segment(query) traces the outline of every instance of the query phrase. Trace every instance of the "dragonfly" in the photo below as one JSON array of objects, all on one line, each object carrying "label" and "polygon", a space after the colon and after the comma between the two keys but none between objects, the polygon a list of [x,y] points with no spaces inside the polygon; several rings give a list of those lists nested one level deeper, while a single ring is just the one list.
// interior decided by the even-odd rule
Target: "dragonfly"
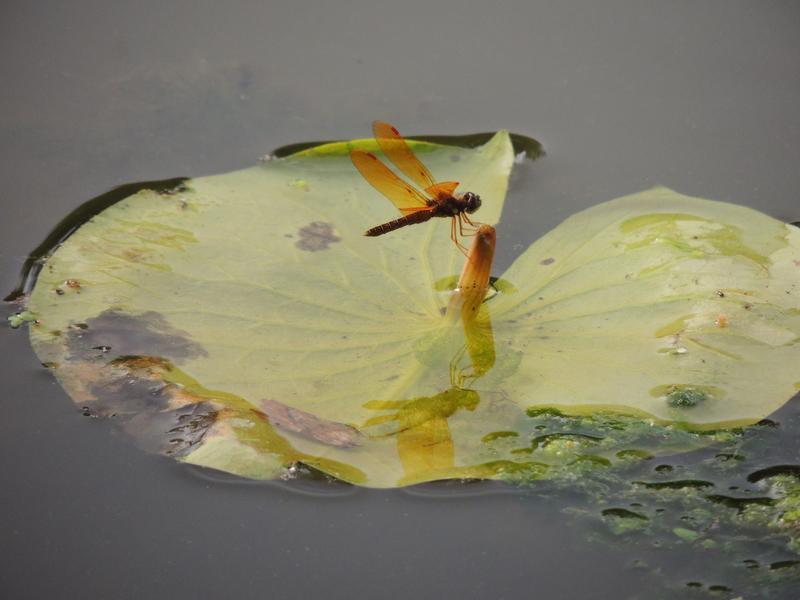
[{"label": "dragonfly", "polygon": [[366,230],[365,235],[372,237],[382,235],[406,226],[425,222],[435,217],[451,218],[451,239],[466,256],[467,250],[458,240],[458,235],[473,234],[479,224],[472,221],[469,216],[481,207],[481,198],[476,194],[468,191],[459,195],[455,191],[460,182],[452,181],[437,182],[427,168],[415,155],[405,140],[394,126],[389,123],[377,120],[373,122],[373,134],[382,152],[417,188],[403,180],[388,167],[373,153],[360,150],[352,150],[349,155],[354,165],[367,181],[398,208],[402,216]]}]

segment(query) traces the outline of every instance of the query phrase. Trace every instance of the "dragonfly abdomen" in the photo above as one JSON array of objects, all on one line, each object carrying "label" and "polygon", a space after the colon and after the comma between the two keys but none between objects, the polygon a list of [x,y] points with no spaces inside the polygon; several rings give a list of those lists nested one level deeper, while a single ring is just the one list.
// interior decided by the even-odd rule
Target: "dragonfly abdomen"
[{"label": "dragonfly abdomen", "polygon": [[366,231],[364,235],[372,237],[382,235],[411,224],[415,224],[424,222],[430,219],[434,216],[434,212],[430,210],[420,210],[371,228]]}]

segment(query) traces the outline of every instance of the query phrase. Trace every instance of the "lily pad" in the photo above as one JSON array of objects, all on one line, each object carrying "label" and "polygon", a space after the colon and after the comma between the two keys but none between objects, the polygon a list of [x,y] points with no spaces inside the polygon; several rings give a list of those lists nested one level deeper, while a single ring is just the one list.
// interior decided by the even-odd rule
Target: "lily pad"
[{"label": "lily pad", "polygon": [[[440,218],[377,238],[363,237],[364,229],[395,217],[394,208],[363,181],[346,156],[351,147],[374,149],[374,142],[363,140],[322,146],[230,174],[186,180],[174,193],[143,190],[95,215],[47,257],[29,301],[31,343],[76,402],[92,415],[113,417],[146,447],[192,463],[254,478],[275,478],[299,463],[350,483],[387,488],[445,478],[537,479],[567,468],[579,472],[694,447],[709,437],[691,431],[753,424],[796,393],[800,327],[800,231],[748,208],[686,197],[662,188],[599,205],[572,217],[525,251],[501,279],[466,329],[448,310],[452,293],[442,281],[456,281],[464,259],[449,240],[449,221]],[[476,218],[491,225],[500,218],[514,153],[507,132],[501,132],[474,150],[414,141],[414,148],[437,177],[457,180],[484,199]]]},{"label": "lily pad", "polygon": [[509,340],[508,349],[521,355],[520,369],[504,383],[511,389],[522,389],[527,403],[551,405],[571,414],[591,413],[601,408],[648,416],[663,422],[678,421],[697,428],[716,428],[751,424],[773,412],[794,395],[800,344],[800,230],[745,207],[683,196],[663,187],[597,205],[570,218],[532,245],[503,276],[517,287],[517,294],[501,296],[491,304],[496,337]]}]

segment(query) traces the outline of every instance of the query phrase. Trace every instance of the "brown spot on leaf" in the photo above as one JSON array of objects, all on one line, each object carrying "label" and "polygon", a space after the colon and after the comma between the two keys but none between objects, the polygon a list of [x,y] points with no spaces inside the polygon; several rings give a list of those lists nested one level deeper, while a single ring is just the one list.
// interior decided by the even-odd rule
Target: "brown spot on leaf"
[{"label": "brown spot on leaf", "polygon": [[541,261],[540,262],[541,265],[549,265],[555,262],[555,260],[553,257],[549,257],[545,259],[544,259]]},{"label": "brown spot on leaf", "polygon": [[75,324],[68,332],[69,361],[88,360],[95,360],[101,355],[109,361],[124,356],[157,356],[177,363],[187,358],[206,355],[206,351],[198,344],[189,339],[188,334],[171,326],[159,313],[151,311],[137,315],[132,315],[109,309],[83,323]]},{"label": "brown spot on leaf", "polygon": [[122,258],[131,262],[141,262],[146,259],[147,255],[142,249],[127,248],[121,251]]},{"label": "brown spot on leaf", "polygon": [[267,399],[261,401],[261,407],[272,425],[287,430],[332,446],[343,447],[350,447],[358,445],[360,434],[356,429],[348,425],[323,419],[312,414],[289,406],[275,400]]},{"label": "brown spot on leaf", "polygon": [[55,292],[57,295],[62,296],[66,293],[65,288],[80,293],[81,288],[81,284],[78,280],[74,279],[66,279],[62,284],[55,288]]},{"label": "brown spot on leaf", "polygon": [[295,245],[301,250],[313,252],[327,249],[331,243],[339,242],[341,238],[335,234],[333,226],[329,223],[315,221],[297,231],[300,238]]}]

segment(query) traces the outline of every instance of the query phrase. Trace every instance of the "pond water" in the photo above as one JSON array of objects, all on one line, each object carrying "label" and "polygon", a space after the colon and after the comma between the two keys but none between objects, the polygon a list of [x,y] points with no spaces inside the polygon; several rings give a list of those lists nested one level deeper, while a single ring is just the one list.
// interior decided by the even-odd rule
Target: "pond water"
[{"label": "pond water", "polygon": [[[535,239],[577,210],[661,183],[687,194],[751,206],[784,221],[800,220],[800,125],[794,114],[799,104],[800,7],[780,2],[707,2],[697,6],[620,1],[606,2],[518,3],[501,7],[475,3],[294,3],[283,7],[244,2],[135,5],[123,2],[7,3],[0,10],[0,70],[9,90],[0,99],[0,172],[4,181],[0,284],[11,292],[23,261],[63,216],[86,200],[122,183],[221,172],[249,165],[275,147],[308,140],[363,137],[372,118],[388,118],[407,133],[457,134],[506,128],[536,137],[549,155],[515,170],[499,231],[495,271],[500,273]],[[0,594],[8,598],[79,597],[153,598],[240,597],[345,597],[408,596],[624,598],[667,597],[796,597],[796,557],[773,540],[752,541],[733,552],[692,543],[693,528],[708,515],[688,514],[679,497],[635,497],[601,475],[589,474],[581,484],[544,483],[520,489],[497,483],[439,483],[392,491],[366,490],[314,479],[259,484],[222,477],[142,452],[100,420],[85,418],[35,358],[24,332],[1,331],[4,417],[0,422],[1,530]],[[764,497],[757,474],[780,465],[789,475],[800,464],[798,400],[732,443],[744,449],[734,468],[719,468],[720,449],[643,462],[623,474],[625,481],[692,481],[675,494],[715,485],[715,495]],[[669,515],[653,534],[624,533],[624,511]],[[703,525],[729,533],[724,519]],[[738,510],[720,498],[719,511]]]}]

